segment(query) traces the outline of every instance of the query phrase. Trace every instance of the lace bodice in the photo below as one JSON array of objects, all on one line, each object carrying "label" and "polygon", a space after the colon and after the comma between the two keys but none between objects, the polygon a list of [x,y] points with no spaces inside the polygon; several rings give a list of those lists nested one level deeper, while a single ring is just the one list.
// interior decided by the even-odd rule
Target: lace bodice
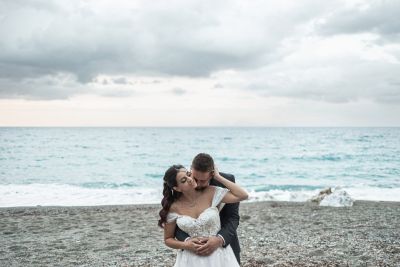
[{"label": "lace bodice", "polygon": [[225,188],[215,187],[215,192],[213,198],[211,207],[207,208],[200,214],[198,218],[194,218],[186,215],[181,215],[174,212],[170,212],[167,217],[167,221],[168,223],[172,222],[176,220],[178,227],[187,233],[190,237],[199,236],[207,236],[216,235],[220,229],[220,225],[219,208],[223,208],[220,206],[218,206],[225,195],[229,190]]}]

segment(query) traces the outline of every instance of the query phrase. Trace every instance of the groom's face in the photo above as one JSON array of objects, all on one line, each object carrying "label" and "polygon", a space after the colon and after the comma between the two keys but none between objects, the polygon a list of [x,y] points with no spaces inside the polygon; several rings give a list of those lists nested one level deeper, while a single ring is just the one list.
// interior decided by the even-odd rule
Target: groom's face
[{"label": "groom's face", "polygon": [[192,175],[191,177],[195,179],[197,183],[197,185],[196,189],[202,190],[208,186],[209,186],[209,183],[212,177],[212,172],[204,172],[193,169],[192,170]]}]

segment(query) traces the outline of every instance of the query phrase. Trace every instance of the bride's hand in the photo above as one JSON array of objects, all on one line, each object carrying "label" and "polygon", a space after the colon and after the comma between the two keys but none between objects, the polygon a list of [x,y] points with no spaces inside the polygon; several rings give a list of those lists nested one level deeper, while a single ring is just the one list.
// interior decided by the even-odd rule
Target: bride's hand
[{"label": "bride's hand", "polygon": [[218,168],[217,167],[217,166],[214,166],[213,175],[214,178],[217,179],[223,176],[220,175]]},{"label": "bride's hand", "polygon": [[189,250],[195,252],[196,252],[199,247],[201,247],[202,243],[199,239],[195,237],[196,238],[191,238],[186,241],[185,242],[185,246],[186,248],[184,249]]}]

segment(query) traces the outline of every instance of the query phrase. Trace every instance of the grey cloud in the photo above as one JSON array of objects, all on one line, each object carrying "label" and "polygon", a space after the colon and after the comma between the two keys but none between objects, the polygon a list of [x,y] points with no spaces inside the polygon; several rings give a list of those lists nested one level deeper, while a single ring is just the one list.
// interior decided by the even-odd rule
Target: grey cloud
[{"label": "grey cloud", "polygon": [[350,58],[351,64],[346,63],[328,66],[323,65],[315,66],[293,66],[292,68],[285,66],[265,69],[264,71],[253,74],[253,77],[264,77],[262,78],[255,78],[255,81],[246,86],[248,90],[251,90],[263,96],[278,96],[292,98],[301,98],[334,103],[344,103],[357,101],[363,99],[368,99],[378,102],[390,104],[399,103],[400,97],[400,69],[389,63],[367,62]]},{"label": "grey cloud", "polygon": [[45,76],[33,79],[29,78],[23,79],[17,82],[11,79],[0,78],[0,98],[21,98],[33,100],[48,100],[65,99],[77,94],[88,92],[88,88],[84,87],[72,79],[68,76],[59,75],[57,76]]},{"label": "grey cloud", "polygon": [[386,95],[381,95],[376,97],[376,101],[379,102],[389,104],[398,105],[400,102],[400,92],[396,92],[395,94],[391,95],[392,94]]},{"label": "grey cloud", "polygon": [[1,8],[10,8],[14,10],[24,10],[27,8],[38,11],[46,11],[48,12],[60,14],[65,13],[65,7],[67,7],[60,2],[55,1],[39,0],[2,0],[0,4]]},{"label": "grey cloud", "polygon": [[386,1],[368,1],[363,5],[345,9],[340,9],[329,16],[324,24],[320,25],[319,32],[325,34],[341,34],[364,33],[374,33],[379,34],[382,38],[390,40],[395,39],[400,40],[400,20],[398,19],[400,12],[400,2],[396,0],[388,0]]},{"label": "grey cloud", "polygon": [[[118,6],[117,0],[110,9],[98,7],[104,2],[86,1],[6,0],[0,2],[0,37],[0,97],[5,98],[15,97],[53,99],[67,98],[72,95],[88,92],[117,97],[131,95],[131,91],[119,90],[87,89],[94,82],[105,87],[116,85],[159,83],[165,76],[204,77],[221,70],[236,70],[239,76],[254,73],[247,78],[250,84],[241,86],[262,95],[313,99],[331,102],[355,101],[363,96],[382,102],[396,102],[398,98],[398,66],[389,64],[383,65],[361,62],[324,62],[324,67],[315,62],[304,66],[292,66],[282,63],[282,58],[291,52],[282,44],[289,39],[294,43],[308,35],[372,32],[380,34],[384,39],[396,42],[400,27],[398,18],[399,1],[365,1],[371,8],[363,10],[359,8],[344,9],[342,1],[320,1],[316,0],[267,2],[263,1],[227,1],[223,3],[212,1],[164,1],[126,2],[126,6]],[[322,18],[327,21],[314,32],[305,30],[309,24]],[[153,76],[150,81],[131,81],[124,76]],[[177,95],[186,94],[185,90],[176,87],[171,92]],[[108,75],[117,78],[102,79],[100,75]],[[217,83],[215,89],[223,86]]]},{"label": "grey cloud", "polygon": [[117,97],[115,98],[122,97],[128,97],[132,96],[136,94],[136,92],[132,90],[131,90],[113,89],[111,90],[97,90],[94,92],[95,94],[107,97]]},{"label": "grey cloud", "polygon": [[170,91],[174,94],[177,95],[183,95],[187,93],[187,91],[181,88],[174,88]]},{"label": "grey cloud", "polygon": [[128,80],[124,77],[121,77],[113,79],[113,82],[116,84],[129,84]]},{"label": "grey cloud", "polygon": [[[307,22],[329,5],[309,0],[298,4],[288,1],[289,8],[282,4],[272,8],[266,8],[267,3],[256,1],[242,5],[235,1],[229,1],[217,4],[213,1],[176,1],[172,4],[163,1],[147,2],[125,7],[119,6],[117,1],[114,8],[95,10],[98,1],[87,1],[83,4],[73,1],[13,1],[9,0],[0,2],[0,34],[2,38],[0,45],[0,78],[12,79],[16,81],[28,78],[40,78],[44,76],[69,73],[75,76],[77,82],[84,84],[91,82],[100,74],[117,76],[122,73],[155,76],[165,76],[172,75],[193,77],[206,76],[218,70],[229,69],[243,70],[257,68],[280,59],[281,55],[277,51],[283,39],[295,31],[299,24]],[[1,83],[2,90],[7,90]]]}]

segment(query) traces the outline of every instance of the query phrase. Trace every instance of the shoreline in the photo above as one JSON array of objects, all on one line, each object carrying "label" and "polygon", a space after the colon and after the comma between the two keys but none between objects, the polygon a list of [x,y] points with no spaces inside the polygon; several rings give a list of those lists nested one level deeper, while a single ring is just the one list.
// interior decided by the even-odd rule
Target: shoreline
[{"label": "shoreline", "polygon": [[[93,208],[100,207],[104,208],[111,207],[152,207],[161,206],[157,203],[139,203],[137,204],[118,204],[96,205],[72,205],[74,206],[68,205],[46,205],[24,206],[10,206],[4,207],[0,206],[0,211],[6,209],[15,209],[22,208],[20,209],[41,208]],[[305,204],[310,203],[311,206],[310,201],[295,201],[273,200],[259,200],[255,201],[250,201],[242,202],[241,205],[245,205],[253,203],[284,203],[291,204],[289,203],[298,204]],[[375,200],[354,200],[354,202],[363,203],[363,202],[368,203],[381,203],[396,204],[400,204],[400,201]],[[338,208],[344,208],[343,206]]]},{"label": "shoreline", "polygon": [[[353,207],[321,207],[309,202],[262,201],[241,203],[240,208],[241,218],[238,233],[241,246],[242,266],[399,266],[400,258],[400,202],[384,201],[363,201],[354,201]],[[3,207],[0,208],[0,236],[2,243],[0,250],[0,266],[52,266],[56,265],[67,266],[172,266],[175,259],[175,251],[165,246],[162,239],[163,231],[157,225],[159,204],[131,204],[127,205]]]},{"label": "shoreline", "polygon": [[[31,184],[14,184],[0,185],[0,207],[24,207],[36,205],[43,206],[98,206],[109,205],[152,204],[159,204],[162,197],[161,187],[159,185],[152,187],[137,188],[129,186],[125,187],[117,183],[98,185],[100,188],[63,184],[49,184],[33,183]],[[246,188],[249,194],[249,202],[271,201],[305,202],[320,194],[320,192],[330,188],[332,192],[339,190],[346,191],[352,200],[373,201],[396,201],[400,202],[400,187],[385,188],[364,186],[358,187],[344,187],[332,185],[328,186],[319,186],[312,189],[306,189],[296,188],[295,183],[289,182],[289,188],[277,188],[282,185],[270,185],[272,188],[259,190]],[[305,186],[312,186],[304,181],[299,183]]]}]

